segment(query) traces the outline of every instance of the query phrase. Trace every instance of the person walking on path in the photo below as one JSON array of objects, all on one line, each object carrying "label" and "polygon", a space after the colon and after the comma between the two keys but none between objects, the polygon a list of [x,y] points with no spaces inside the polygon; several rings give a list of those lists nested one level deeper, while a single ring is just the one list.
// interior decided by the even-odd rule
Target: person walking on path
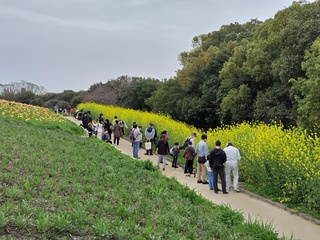
[{"label": "person walking on path", "polygon": [[228,142],[226,147],[223,149],[226,154],[227,160],[225,165],[226,183],[226,187],[227,191],[230,191],[231,185],[231,171],[233,175],[233,187],[234,191],[239,192],[240,192],[238,185],[238,177],[239,179],[238,172],[238,165],[241,158],[240,152],[239,151],[236,147],[232,146],[232,142]]},{"label": "person walking on path", "polygon": [[204,165],[206,166],[207,170],[208,177],[209,187],[210,190],[214,190],[213,179],[214,179],[213,177],[213,173],[209,163],[209,160],[207,160]]},{"label": "person walking on path", "polygon": [[[183,146],[181,146],[181,149],[186,149],[189,145],[190,141],[192,146],[194,149],[195,147],[195,143],[194,138],[196,137],[196,133],[194,132],[192,132],[190,136],[187,138],[186,139]],[[185,175],[188,171],[187,170],[187,161],[185,165],[184,171]]]},{"label": "person walking on path", "polygon": [[179,148],[179,143],[177,142],[175,142],[174,146],[170,152],[170,154],[172,150],[172,156],[173,158],[172,163],[172,167],[174,168],[178,168],[177,165],[178,155],[180,151]]},{"label": "person walking on path", "polygon": [[114,144],[119,145],[120,138],[121,134],[121,128],[119,124],[118,125],[118,120],[116,120],[115,123],[114,127],[113,125],[114,139]]},{"label": "person walking on path", "polygon": [[100,113],[99,116],[96,121],[96,127],[95,134],[97,138],[97,136],[101,125],[102,133],[103,133],[104,120],[103,119],[103,113]]},{"label": "person walking on path", "polygon": [[92,122],[92,118],[90,116],[88,112],[85,112],[83,115],[82,120],[82,124],[81,126],[85,129],[87,129],[89,121],[90,122]]},{"label": "person walking on path", "polygon": [[213,172],[214,184],[214,190],[217,195],[218,193],[218,173],[219,175],[221,180],[222,186],[222,190],[223,194],[229,194],[226,190],[226,184],[224,168],[224,163],[226,162],[227,156],[226,158],[226,154],[221,148],[221,143],[218,139],[215,144],[215,148],[210,152],[209,159],[209,163],[211,168]]},{"label": "person walking on path", "polygon": [[183,156],[186,161],[185,167],[186,169],[186,176],[190,176],[192,174],[196,174],[193,171],[193,166],[195,154],[195,150],[191,142],[189,142],[189,146],[184,150],[184,152]]},{"label": "person walking on path", "polygon": [[[145,133],[146,141],[151,143],[151,141],[152,143],[155,135],[154,125],[151,123],[149,123],[149,126],[145,129]],[[146,152],[145,155],[153,155],[152,152],[152,147],[151,145],[151,149],[147,150],[146,148]]]},{"label": "person walking on path", "polygon": [[154,135],[154,137],[151,142],[153,143],[155,148],[156,148],[157,144],[157,130],[154,125],[153,123],[149,123],[153,125],[153,128],[155,132]]},{"label": "person walking on path", "polygon": [[120,119],[119,120],[118,119],[121,130],[121,136],[122,138],[125,134],[124,127],[127,128],[128,128],[128,127],[125,121]]},{"label": "person walking on path", "polygon": [[[167,141],[168,147],[168,153],[170,148],[168,140],[170,139],[169,134],[167,130],[165,130],[161,132],[160,137],[161,139],[161,135],[164,135],[164,139]],[[163,163],[162,158],[160,162],[161,163]],[[167,162],[166,165],[168,165]]]},{"label": "person walking on path", "polygon": [[104,130],[107,131],[111,139],[112,129],[112,125],[109,121],[109,119],[106,119],[104,123]]},{"label": "person walking on path", "polygon": [[158,163],[157,161],[158,169],[160,166],[161,161],[163,165],[163,171],[165,171],[166,161],[166,155],[167,155],[169,151],[169,147],[167,139],[165,134],[161,134],[160,139],[157,144],[156,151],[156,155],[158,155]]},{"label": "person walking on path", "polygon": [[140,130],[141,127],[139,125],[139,128],[135,122],[133,125],[133,135],[134,137],[132,145],[133,147],[133,157],[137,159],[141,159],[140,158],[138,155],[139,150],[140,146],[140,142],[142,141],[142,134]]},{"label": "person walking on path", "polygon": [[114,118],[112,121],[112,125],[115,125],[115,123],[118,119],[117,115],[116,117],[115,115]]},{"label": "person walking on path", "polygon": [[208,154],[208,146],[206,142],[207,140],[207,135],[202,133],[201,140],[196,146],[195,153],[197,154],[198,158],[198,164],[197,171],[198,179],[197,183],[199,183],[208,184],[206,172],[206,168],[204,164],[206,161]]}]

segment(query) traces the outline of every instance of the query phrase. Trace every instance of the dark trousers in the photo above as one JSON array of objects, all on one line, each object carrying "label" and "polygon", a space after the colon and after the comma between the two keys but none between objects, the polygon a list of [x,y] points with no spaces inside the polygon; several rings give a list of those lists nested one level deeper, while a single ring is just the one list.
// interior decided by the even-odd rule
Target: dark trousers
[{"label": "dark trousers", "polygon": [[157,140],[158,139],[155,138],[151,139],[151,142],[154,143],[155,147],[157,146]]},{"label": "dark trousers", "polygon": [[186,160],[185,169],[185,173],[188,173],[193,174],[193,166],[194,160]]},{"label": "dark trousers", "polygon": [[114,144],[120,145],[119,144],[119,142],[120,138],[116,137],[114,137]]},{"label": "dark trousers", "polygon": [[152,148],[148,150],[146,150],[146,155],[152,155]]},{"label": "dark trousers", "polygon": [[213,167],[213,171],[214,181],[214,190],[217,194],[218,192],[218,175],[220,176],[222,188],[222,192],[225,193],[226,191],[226,184],[225,173],[224,168],[220,169]]},{"label": "dark trousers", "polygon": [[177,163],[178,155],[173,155],[172,167],[176,167],[177,165]]}]

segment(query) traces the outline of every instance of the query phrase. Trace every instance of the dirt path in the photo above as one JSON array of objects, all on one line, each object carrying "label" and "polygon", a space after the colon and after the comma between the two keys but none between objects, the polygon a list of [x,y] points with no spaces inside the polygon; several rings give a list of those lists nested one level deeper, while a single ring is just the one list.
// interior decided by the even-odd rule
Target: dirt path
[{"label": "dirt path", "polygon": [[[279,236],[284,236],[288,239],[293,235],[293,239],[310,240],[315,240],[320,239],[320,225],[317,225],[300,217],[264,201],[262,201],[243,193],[238,193],[231,191],[228,195],[220,194],[216,194],[211,190],[209,190],[208,185],[198,184],[196,178],[192,177],[185,177],[183,168],[172,168],[169,162],[163,174],[169,177],[174,177],[183,185],[187,186],[192,189],[200,195],[217,204],[223,204],[228,205],[233,209],[240,210],[248,220],[249,216],[252,220],[256,219],[261,220],[265,223],[271,223],[279,234]],[[113,146],[123,153],[132,156],[132,150],[131,143],[121,138],[119,146]],[[144,155],[145,150],[141,149],[138,153],[142,160],[151,160],[155,166],[157,162],[157,155],[149,156]],[[66,117],[70,120],[78,124],[81,122],[72,117]]]}]

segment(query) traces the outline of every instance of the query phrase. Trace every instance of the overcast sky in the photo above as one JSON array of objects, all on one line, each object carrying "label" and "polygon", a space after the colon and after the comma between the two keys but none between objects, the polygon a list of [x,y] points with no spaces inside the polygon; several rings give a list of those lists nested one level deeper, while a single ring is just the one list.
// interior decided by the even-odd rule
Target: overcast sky
[{"label": "overcast sky", "polygon": [[150,77],[160,79],[174,77],[180,66],[177,57],[181,52],[191,50],[192,38],[196,36],[218,30],[221,26],[236,22],[241,24],[256,18],[262,21],[273,17],[278,11],[288,7],[292,4],[292,0],[0,0],[0,83],[5,84],[22,80],[42,86],[48,91],[57,93],[66,90],[87,90],[93,83],[104,82],[125,75],[132,77]]}]

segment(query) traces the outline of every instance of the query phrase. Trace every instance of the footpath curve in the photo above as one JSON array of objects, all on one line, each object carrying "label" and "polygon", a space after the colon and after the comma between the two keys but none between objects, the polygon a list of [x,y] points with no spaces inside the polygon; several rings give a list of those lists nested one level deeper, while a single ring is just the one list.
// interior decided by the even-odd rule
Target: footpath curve
[{"label": "footpath curve", "polygon": [[[230,206],[232,209],[241,211],[246,219],[263,221],[263,223],[270,223],[278,233],[280,237],[284,236],[288,239],[292,238],[302,240],[315,240],[320,239],[320,226],[297,215],[293,214],[278,207],[277,204],[271,204],[265,201],[262,201],[256,198],[252,195],[244,194],[243,192],[237,193],[232,191],[228,194],[216,194],[211,190],[209,190],[208,185],[198,184],[196,178],[192,177],[186,177],[183,168],[172,168],[169,161],[164,172],[162,171],[164,175],[174,178],[183,185],[192,189],[198,194],[216,204],[222,204]],[[114,147],[121,152],[132,157],[132,147],[130,142],[122,138],[121,139],[119,145]],[[157,155],[149,156],[144,155],[145,151],[144,149],[140,149],[138,154],[141,160],[150,160],[155,165],[157,165]],[[78,125],[81,122],[73,117],[66,117]],[[101,136],[101,128],[99,131],[98,138]]]}]

